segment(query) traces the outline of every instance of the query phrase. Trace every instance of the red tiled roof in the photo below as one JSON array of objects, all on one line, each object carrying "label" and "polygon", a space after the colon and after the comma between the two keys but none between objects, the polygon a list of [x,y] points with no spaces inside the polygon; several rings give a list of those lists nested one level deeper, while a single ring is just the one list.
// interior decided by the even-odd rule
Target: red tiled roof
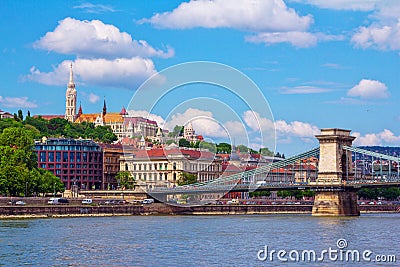
[{"label": "red tiled roof", "polygon": [[148,159],[157,158],[164,158],[168,156],[175,155],[183,155],[190,159],[212,159],[214,158],[214,154],[210,152],[207,151],[191,150],[179,148],[175,149],[171,149],[153,148],[154,149],[146,150],[137,150],[133,152],[136,158],[150,158]]}]

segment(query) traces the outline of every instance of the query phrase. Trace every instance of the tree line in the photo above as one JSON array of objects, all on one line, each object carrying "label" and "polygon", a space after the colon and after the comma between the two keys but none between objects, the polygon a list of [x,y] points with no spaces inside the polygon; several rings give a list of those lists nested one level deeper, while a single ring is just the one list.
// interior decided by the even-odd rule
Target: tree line
[{"label": "tree line", "polygon": [[72,123],[62,118],[55,118],[48,120],[45,119],[40,116],[36,117],[31,117],[30,114],[24,119],[22,115],[22,111],[18,110],[18,115],[15,114],[14,119],[9,118],[0,120],[0,132],[6,128],[12,127],[25,128],[31,131],[34,139],[39,139],[44,136],[71,138],[78,138],[91,139],[98,142],[109,143],[116,141],[118,139],[109,126],[96,126],[92,123],[88,122],[78,123]]},{"label": "tree line", "polygon": [[37,155],[33,148],[34,145],[33,132],[25,128],[19,127],[11,127],[3,129],[0,135],[0,194],[4,196],[31,196],[49,192],[64,192],[64,185],[60,180],[60,179],[48,171],[37,167]]},{"label": "tree line", "polygon": [[33,196],[53,192],[64,192],[64,185],[61,180],[49,171],[37,167],[37,155],[34,150],[34,140],[46,136],[52,137],[79,138],[91,139],[99,142],[110,143],[118,139],[112,131],[110,127],[101,126],[95,127],[94,123],[86,123],[76,124],[60,118],[54,118],[50,120],[46,120],[40,117],[31,117],[28,111],[28,116],[24,119],[21,111],[19,109],[18,114],[14,114],[14,118],[10,118],[0,119],[0,195],[9,196]]}]

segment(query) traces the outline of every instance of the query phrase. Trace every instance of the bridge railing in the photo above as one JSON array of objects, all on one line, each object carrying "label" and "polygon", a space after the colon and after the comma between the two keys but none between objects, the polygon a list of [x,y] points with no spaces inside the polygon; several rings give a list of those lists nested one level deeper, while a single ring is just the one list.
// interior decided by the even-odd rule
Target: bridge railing
[{"label": "bridge railing", "polygon": [[345,150],[353,152],[354,179],[356,181],[364,181],[368,183],[379,182],[395,182],[400,180],[400,158],[371,151],[355,147],[343,146]]}]

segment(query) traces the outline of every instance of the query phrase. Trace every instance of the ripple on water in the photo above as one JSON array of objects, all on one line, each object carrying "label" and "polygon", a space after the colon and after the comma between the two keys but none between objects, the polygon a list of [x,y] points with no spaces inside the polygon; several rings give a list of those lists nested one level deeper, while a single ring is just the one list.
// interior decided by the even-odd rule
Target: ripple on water
[{"label": "ripple on water", "polygon": [[[369,214],[358,217],[328,218],[318,218],[307,215],[284,215],[214,216],[142,216],[69,218],[13,220],[0,220],[0,266],[151,266],[280,266],[281,262],[261,262],[257,260],[257,252],[266,245],[271,249],[299,250],[308,249],[318,250],[336,248],[336,241],[340,238],[345,238],[348,242],[349,248],[361,250],[368,249],[378,253],[397,253],[400,214]],[[324,266],[340,266],[339,262],[324,262]],[[286,263],[291,266],[299,264]],[[310,266],[308,262],[302,266]]]}]

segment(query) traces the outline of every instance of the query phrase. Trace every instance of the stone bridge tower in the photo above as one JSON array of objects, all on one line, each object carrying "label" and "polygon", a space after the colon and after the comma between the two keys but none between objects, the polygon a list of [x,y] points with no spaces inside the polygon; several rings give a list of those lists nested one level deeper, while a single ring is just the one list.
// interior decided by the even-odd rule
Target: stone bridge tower
[{"label": "stone bridge tower", "polygon": [[314,216],[356,216],[360,214],[357,202],[357,196],[355,190],[346,189],[346,180],[350,179],[354,176],[352,165],[352,157],[351,152],[343,149],[343,146],[351,146],[355,137],[350,136],[350,130],[336,129],[321,129],[321,134],[316,136],[320,144],[320,157],[317,181],[314,183],[317,187],[312,214]]}]

